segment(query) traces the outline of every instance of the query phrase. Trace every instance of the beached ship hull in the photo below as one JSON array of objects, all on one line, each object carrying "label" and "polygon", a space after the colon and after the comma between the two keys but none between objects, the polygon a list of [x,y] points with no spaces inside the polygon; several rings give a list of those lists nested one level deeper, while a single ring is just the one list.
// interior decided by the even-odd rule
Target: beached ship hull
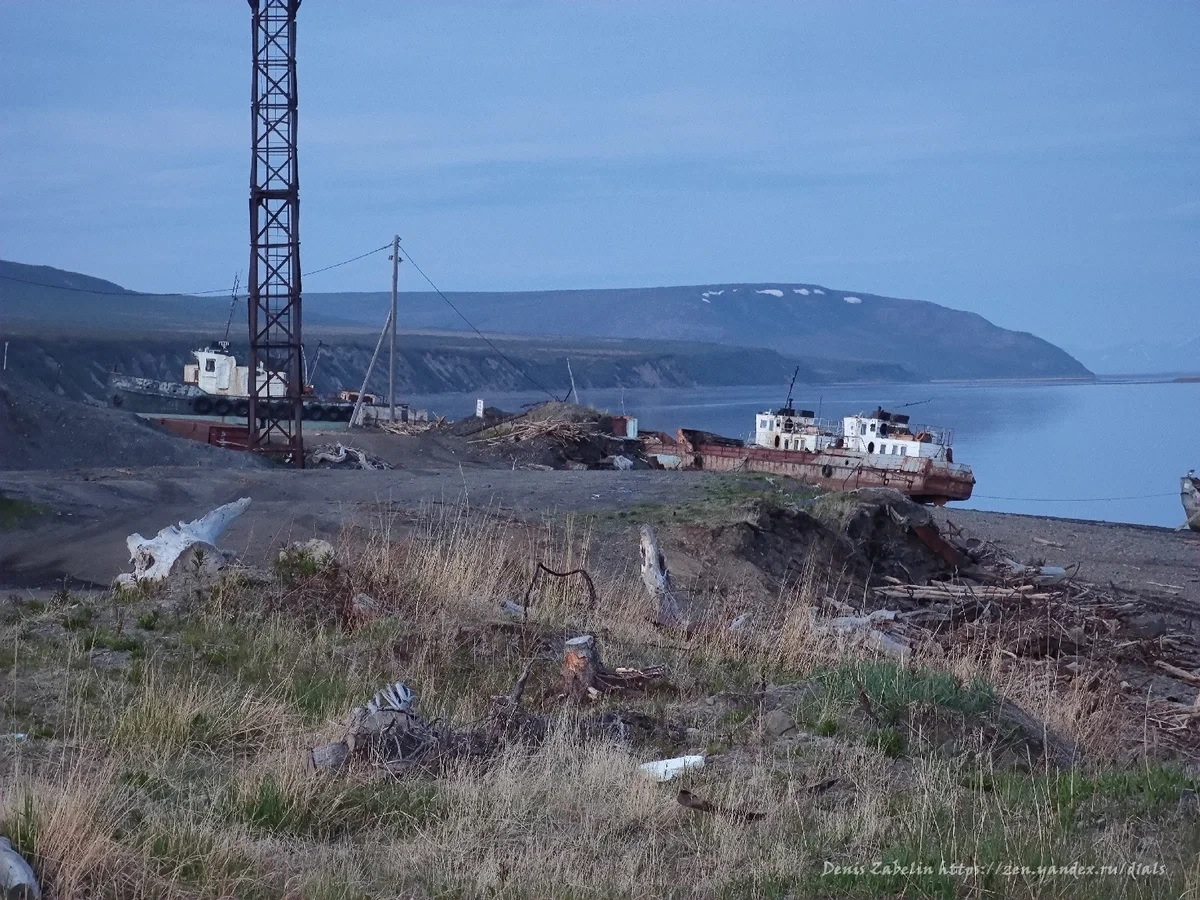
[{"label": "beached ship hull", "polygon": [[752,471],[787,476],[816,487],[841,491],[873,487],[884,487],[899,490],[918,502],[942,503],[969,499],[976,481],[970,471],[956,471],[932,460],[912,457],[868,463],[862,454],[834,449],[818,452],[776,450],[758,447],[735,447],[700,443],[691,447],[694,467],[714,471]]},{"label": "beached ship hull", "polygon": [[679,429],[675,437],[660,433],[642,436],[643,449],[654,464],[671,469],[700,469],[719,472],[759,472],[788,477],[824,490],[843,491],[879,487],[898,490],[918,502],[940,504],[970,499],[976,481],[969,466],[955,464],[945,458],[946,454],[935,456],[873,454],[833,445],[817,450],[775,449],[692,429]]}]

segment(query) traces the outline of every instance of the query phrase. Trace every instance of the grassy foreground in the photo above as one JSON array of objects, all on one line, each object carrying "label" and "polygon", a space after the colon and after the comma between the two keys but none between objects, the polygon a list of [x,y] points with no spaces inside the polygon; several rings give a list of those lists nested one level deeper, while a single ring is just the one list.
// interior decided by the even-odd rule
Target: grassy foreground
[{"label": "grassy foreground", "polygon": [[[636,534],[605,533],[604,541],[626,541],[628,552],[602,554],[587,522],[512,523],[483,510],[426,509],[402,530],[386,519],[372,535],[346,534],[331,565],[292,557],[264,584],[237,575],[179,585],[172,593],[127,593],[85,598],[62,590],[44,604],[12,596],[0,609],[0,831],[34,864],[48,897],[366,898],[371,897],[1180,897],[1196,895],[1200,881],[1200,782],[1186,769],[1139,752],[1136,723],[1114,721],[1101,703],[1016,666],[986,645],[963,647],[955,658],[919,659],[903,666],[819,639],[809,627],[811,609],[830,589],[817,558],[773,599],[771,620],[751,635],[702,626],[688,636],[655,630],[636,570]],[[338,776],[312,772],[307,749],[340,736],[348,712],[390,681],[402,679],[416,691],[421,714],[463,728],[487,715],[493,696],[507,692],[530,657],[538,657],[524,700],[529,710],[553,717],[548,738],[538,745],[508,744],[492,758],[398,779],[361,764]],[[630,743],[580,739],[556,690],[562,640],[581,633],[596,634],[609,665],[667,665],[669,687],[652,693],[603,698],[596,705],[637,710],[655,725]],[[1010,696],[1081,746],[1086,761],[1074,771],[1051,771],[993,715],[1001,696]],[[536,561],[559,570],[588,567],[601,601],[590,611],[582,584],[542,580],[527,624],[501,617],[498,601],[522,599]],[[651,783],[636,772],[637,763],[688,752],[708,754],[707,767],[670,786]],[[679,786],[722,807],[762,812],[759,822],[699,813],[675,803]],[[347,616],[348,600],[361,591],[377,600],[378,610],[364,619]],[[713,594],[704,613],[713,623],[729,621],[725,594]]]}]

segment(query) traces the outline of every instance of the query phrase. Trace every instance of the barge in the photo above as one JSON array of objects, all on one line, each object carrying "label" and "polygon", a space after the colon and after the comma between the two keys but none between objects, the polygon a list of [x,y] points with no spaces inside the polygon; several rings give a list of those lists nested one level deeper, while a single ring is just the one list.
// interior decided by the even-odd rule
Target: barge
[{"label": "barge", "polygon": [[[226,341],[218,341],[192,352],[197,362],[184,365],[183,382],[171,382],[112,373],[108,381],[108,398],[110,406],[143,415],[156,416],[188,416],[247,419],[249,409],[249,369],[238,364]],[[318,397],[306,384],[302,402],[304,420],[311,421],[349,422],[359,396],[357,391],[343,391],[335,397]],[[256,376],[260,394],[276,400],[282,411],[286,395],[286,383],[282,373],[266,371],[260,362]],[[370,408],[376,401],[375,395],[363,394],[362,405]]]}]

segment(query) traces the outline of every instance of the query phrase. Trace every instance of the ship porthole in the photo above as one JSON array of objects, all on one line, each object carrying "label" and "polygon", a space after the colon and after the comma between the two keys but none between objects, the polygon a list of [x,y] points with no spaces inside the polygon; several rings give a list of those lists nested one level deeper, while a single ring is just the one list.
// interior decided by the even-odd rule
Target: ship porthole
[{"label": "ship porthole", "polygon": [[868,453],[875,453],[875,446],[874,442],[869,442],[867,449]]},{"label": "ship porthole", "polygon": [[832,465],[827,464],[822,467],[822,475],[827,478],[832,477],[833,473]]},{"label": "ship porthole", "polygon": [[118,407],[122,405],[124,399],[118,394],[114,394],[111,398],[111,402],[114,407]]}]

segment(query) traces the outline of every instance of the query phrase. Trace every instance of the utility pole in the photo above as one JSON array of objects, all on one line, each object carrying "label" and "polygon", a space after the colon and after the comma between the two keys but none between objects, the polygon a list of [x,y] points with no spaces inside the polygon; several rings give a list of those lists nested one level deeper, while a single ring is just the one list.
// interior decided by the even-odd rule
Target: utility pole
[{"label": "utility pole", "polygon": [[397,313],[398,269],[400,260],[399,249],[400,236],[394,236],[393,241],[391,259],[393,263],[392,272],[391,306],[390,321],[389,395],[389,421],[395,422],[395,359],[396,347]]}]

